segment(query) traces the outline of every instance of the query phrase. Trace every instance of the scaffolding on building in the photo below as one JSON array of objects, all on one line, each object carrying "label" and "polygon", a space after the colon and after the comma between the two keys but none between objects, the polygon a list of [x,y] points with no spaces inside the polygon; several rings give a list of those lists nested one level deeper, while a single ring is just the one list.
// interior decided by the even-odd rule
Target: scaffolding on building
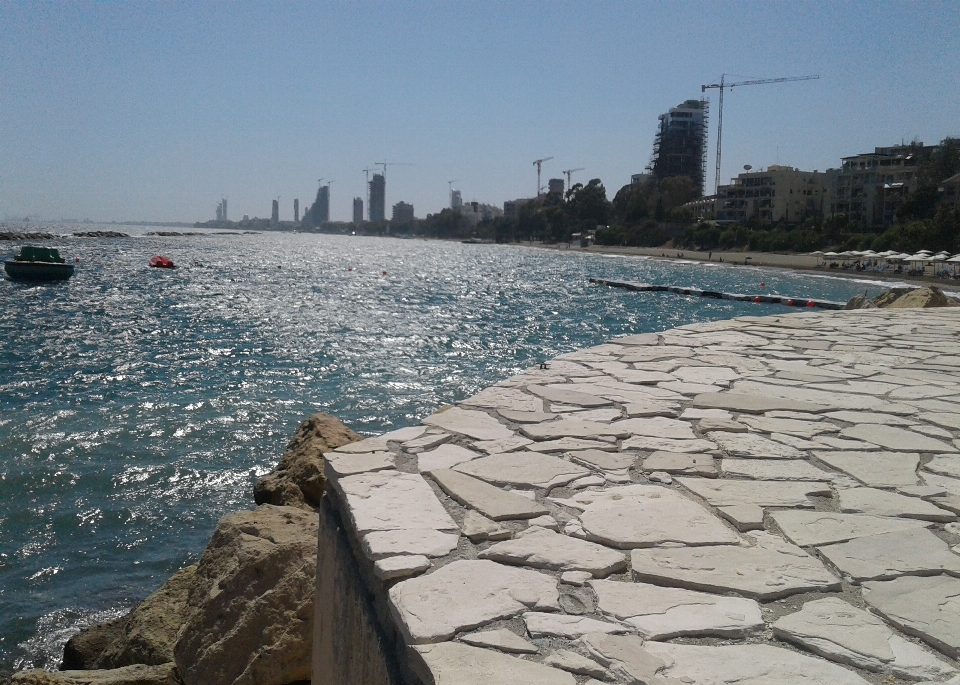
[{"label": "scaffolding on building", "polygon": [[659,182],[669,176],[687,176],[694,182],[702,196],[704,190],[707,169],[708,139],[709,101],[706,97],[698,100],[689,100],[659,116],[659,127],[655,137],[651,161],[647,168]]}]

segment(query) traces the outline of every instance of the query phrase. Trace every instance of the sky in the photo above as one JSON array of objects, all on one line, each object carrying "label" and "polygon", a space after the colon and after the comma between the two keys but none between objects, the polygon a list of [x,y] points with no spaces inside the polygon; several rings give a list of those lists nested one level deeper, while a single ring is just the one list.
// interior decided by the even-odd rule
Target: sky
[{"label": "sky", "polygon": [[[750,164],[756,169],[779,163],[809,170],[840,166],[840,157],[917,139],[929,144],[960,133],[960,2],[753,2],[533,2],[374,2],[4,2],[0,2],[0,218],[184,221],[212,220],[219,198],[228,197],[230,218],[269,217],[272,199],[280,198],[280,219],[291,220],[296,197],[303,212],[316,196],[319,178],[331,181],[331,220],[351,220],[353,197],[366,197],[364,171],[383,161],[408,163],[387,168],[387,203],[412,202],[419,217],[440,211],[449,201],[450,180],[466,200],[495,204],[536,194],[535,159],[544,158],[542,183],[574,167],[573,183],[601,178],[609,197],[649,164],[658,115],[701,92],[701,84],[752,78],[819,75],[820,80],[744,87],[725,93],[722,183]],[[713,188],[717,91],[712,89],[708,187]]]}]

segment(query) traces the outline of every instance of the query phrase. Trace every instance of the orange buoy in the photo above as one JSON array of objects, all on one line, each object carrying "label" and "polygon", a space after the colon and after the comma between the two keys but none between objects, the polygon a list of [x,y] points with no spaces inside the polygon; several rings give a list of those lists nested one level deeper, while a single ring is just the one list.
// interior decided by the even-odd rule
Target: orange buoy
[{"label": "orange buoy", "polygon": [[815,307],[816,306],[814,302],[813,301],[809,301],[806,303],[806,307],[811,308]]},{"label": "orange buoy", "polygon": [[383,270],[385,271],[382,271],[382,275],[386,276],[387,275],[387,271]]},{"label": "orange buoy", "polygon": [[791,299],[786,301],[786,305],[789,306],[795,306],[795,304],[794,300]]},{"label": "orange buoy", "polygon": [[761,303],[762,301],[762,299],[758,296],[756,296],[753,300],[754,303]]},{"label": "orange buoy", "polygon": [[761,282],[761,287],[765,287],[765,282]]}]

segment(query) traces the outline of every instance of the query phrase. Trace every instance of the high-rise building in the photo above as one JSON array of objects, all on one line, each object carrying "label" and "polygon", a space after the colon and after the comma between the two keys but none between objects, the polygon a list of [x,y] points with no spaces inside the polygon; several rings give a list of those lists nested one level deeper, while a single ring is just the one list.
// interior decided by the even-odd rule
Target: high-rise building
[{"label": "high-rise building", "polygon": [[400,201],[392,207],[392,223],[401,224],[408,224],[414,222],[414,209],[413,205]]},{"label": "high-rise building", "polygon": [[226,198],[222,198],[222,215],[223,213],[222,220],[224,221],[228,221],[227,200]]},{"label": "high-rise building", "polygon": [[548,193],[552,193],[563,194],[564,190],[564,180],[555,178],[548,181]]},{"label": "high-rise building", "polygon": [[353,201],[353,223],[358,226],[363,223],[363,199],[359,197],[355,197]]},{"label": "high-rise building", "polygon": [[223,210],[222,203],[218,203],[217,207],[216,208],[216,221],[220,222],[221,221],[223,220]]},{"label": "high-rise building", "polygon": [[299,208],[299,199],[294,199],[294,219],[295,223],[300,221]]},{"label": "high-rise building", "polygon": [[279,203],[277,199],[272,201],[271,225],[277,225],[279,222]]},{"label": "high-rise building", "polygon": [[370,183],[369,190],[369,221],[376,223],[385,221],[385,179],[383,175],[375,173]]},{"label": "high-rise building", "polygon": [[648,167],[658,181],[673,176],[687,176],[693,181],[702,196],[705,185],[708,131],[708,101],[704,100],[689,100],[659,116],[659,127],[655,138],[652,161]]},{"label": "high-rise building", "polygon": [[322,225],[330,221],[330,186],[329,185],[319,187],[316,205],[316,209],[314,218],[316,225]]},{"label": "high-rise building", "polygon": [[451,199],[450,208],[454,210],[460,209],[463,205],[461,191],[457,190],[451,190]]}]

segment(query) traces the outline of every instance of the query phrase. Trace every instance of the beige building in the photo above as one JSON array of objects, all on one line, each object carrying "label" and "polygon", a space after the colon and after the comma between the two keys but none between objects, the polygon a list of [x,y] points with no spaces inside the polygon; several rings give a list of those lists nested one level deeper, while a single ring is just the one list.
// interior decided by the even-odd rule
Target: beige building
[{"label": "beige building", "polygon": [[721,221],[743,221],[754,219],[764,222],[777,222],[781,220],[792,223],[798,223],[810,218],[822,217],[829,208],[831,181],[836,172],[802,171],[789,166],[773,165],[764,170],[743,172],[728,185],[720,186],[714,202],[714,217]]}]

